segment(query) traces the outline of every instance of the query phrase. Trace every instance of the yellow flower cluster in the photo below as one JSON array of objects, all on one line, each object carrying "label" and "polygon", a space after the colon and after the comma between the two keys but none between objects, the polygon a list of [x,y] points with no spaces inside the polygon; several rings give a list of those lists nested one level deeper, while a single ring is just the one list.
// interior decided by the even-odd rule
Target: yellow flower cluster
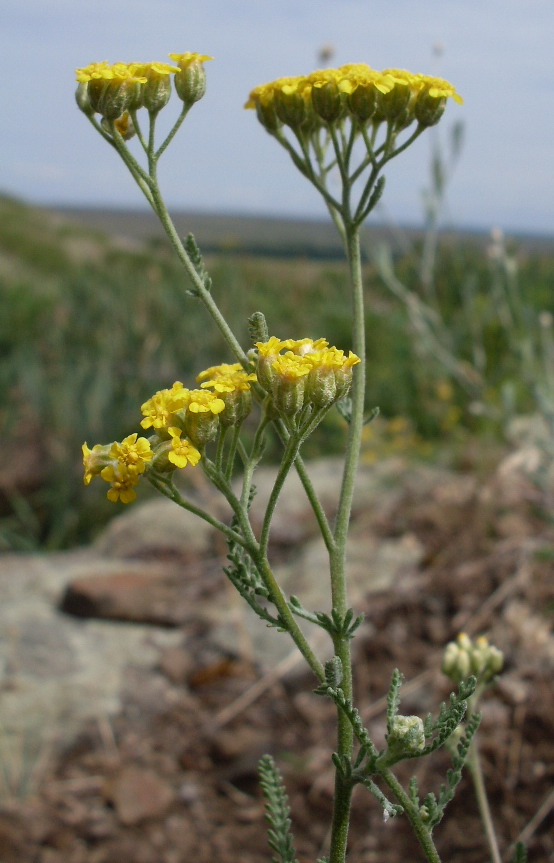
[{"label": "yellow flower cluster", "polygon": [[458,634],[457,640],[447,644],[443,657],[442,672],[457,684],[471,675],[475,675],[482,680],[488,682],[502,670],[504,659],[502,652],[488,641],[485,636],[479,636],[474,641],[464,632]]},{"label": "yellow flower cluster", "polygon": [[256,109],[259,119],[269,132],[276,131],[282,122],[296,129],[301,126],[316,128],[326,123],[332,123],[347,116],[359,124],[389,122],[402,128],[414,120],[424,126],[434,125],[440,119],[447,98],[451,97],[458,102],[463,102],[454,86],[444,79],[400,69],[386,69],[380,72],[363,63],[351,63],[338,68],[317,70],[304,76],[285,77],[254,87],[244,107]]},{"label": "yellow flower cluster", "polygon": [[121,441],[106,445],[97,444],[91,448],[83,444],[84,483],[88,485],[93,477],[97,475],[112,485],[107,494],[109,500],[127,503],[135,499],[136,495],[134,488],[147,467],[162,473],[185,467],[189,463],[194,466],[201,460],[203,447],[217,436],[219,424],[224,428],[243,422],[252,407],[251,383],[256,381],[256,375],[244,371],[240,363],[210,367],[199,374],[197,380],[204,381],[198,389],[188,389],[178,380],[171,387],[158,391],[140,407],[144,416],[141,422],[142,429],[151,429],[154,434],[149,439],[133,434]]},{"label": "yellow flower cluster", "polygon": [[77,92],[77,104],[88,116],[98,112],[106,121],[117,120],[127,111],[132,111],[144,107],[151,113],[155,114],[165,106],[171,95],[170,75],[174,74],[174,83],[177,94],[187,105],[191,105],[203,96],[205,91],[205,74],[202,62],[213,58],[208,55],[191,52],[169,54],[177,65],[157,61],[124,63],[118,62],[111,64],[106,61],[97,61],[76,70],[76,77],[79,84]]},{"label": "yellow flower cluster", "polygon": [[310,404],[319,409],[326,409],[347,394],[351,386],[353,366],[361,361],[352,351],[347,357],[342,350],[328,346],[327,340],[321,338],[314,341],[308,338],[297,340],[290,339],[281,340],[273,336],[267,342],[256,342],[258,352],[257,373],[259,382],[270,397],[277,411],[286,415],[294,415],[306,404]]},{"label": "yellow flower cluster", "polygon": [[114,502],[120,499],[124,503],[128,503],[135,499],[136,495],[134,488],[137,484],[148,463],[152,460],[154,454],[147,439],[133,433],[119,442],[104,446],[97,444],[91,450],[85,442],[82,447],[83,463],[85,468],[84,479],[85,484],[89,484],[93,476],[98,475],[112,486],[107,493],[108,499]]},{"label": "yellow flower cluster", "polygon": [[349,392],[353,366],[361,360],[351,352],[346,356],[343,351],[329,345],[326,339],[279,339],[272,336],[268,341],[256,343],[256,373],[246,371],[239,363],[212,366],[197,374],[199,388],[189,389],[179,381],[157,392],[142,404],[142,429],[151,429],[152,435],[149,439],[134,433],[120,441],[105,445],[83,446],[84,482],[88,485],[94,476],[99,476],[111,485],[107,493],[108,500],[128,503],[136,498],[135,487],[147,469],[159,474],[198,464],[207,445],[230,426],[240,426],[252,408],[252,384],[258,382],[266,392],[276,415],[294,416],[304,405],[324,411]]}]

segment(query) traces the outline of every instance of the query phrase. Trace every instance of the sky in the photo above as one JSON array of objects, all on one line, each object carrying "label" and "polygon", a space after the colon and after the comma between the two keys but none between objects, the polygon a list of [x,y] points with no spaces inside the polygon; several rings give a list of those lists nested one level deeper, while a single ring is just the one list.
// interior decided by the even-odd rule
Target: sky
[{"label": "sky", "polygon": [[[428,184],[433,135],[446,147],[453,124],[463,120],[465,144],[448,188],[448,219],[460,227],[554,234],[554,0],[243,0],[95,0],[94,4],[63,0],[0,0],[3,73],[0,102],[3,132],[0,150],[0,190],[34,203],[126,207],[145,207],[141,194],[117,156],[74,105],[75,69],[96,60],[165,60],[169,52],[197,51],[215,56],[206,66],[209,84],[205,98],[195,106],[160,163],[160,180],[168,204],[175,209],[324,218],[327,213],[319,196],[293,166],[288,156],[243,106],[252,86],[281,76],[306,73],[317,67],[320,48],[329,43],[334,47],[333,65],[365,61],[375,68],[398,67],[447,77],[464,97],[463,106],[450,101],[441,123],[388,166],[384,204],[389,218],[406,225],[422,222],[422,192]],[[178,111],[180,104],[175,96],[163,112],[164,119]]]}]

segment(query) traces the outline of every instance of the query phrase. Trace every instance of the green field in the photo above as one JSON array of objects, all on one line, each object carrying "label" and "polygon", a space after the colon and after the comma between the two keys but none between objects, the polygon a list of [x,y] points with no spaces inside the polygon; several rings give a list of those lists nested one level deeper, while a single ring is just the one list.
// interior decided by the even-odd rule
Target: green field
[{"label": "green field", "polygon": [[[196,374],[211,363],[231,360],[202,307],[186,293],[187,283],[154,219],[148,213],[72,210],[45,211],[0,197],[0,417],[3,444],[0,457],[0,548],[63,547],[87,541],[117,509],[105,499],[104,488],[83,486],[79,447],[121,438],[138,428],[141,402],[178,378],[191,386]],[[402,241],[377,228],[366,235],[366,285],[368,306],[368,407],[379,406],[383,415],[368,446],[415,447],[423,454],[444,443],[478,435],[501,441],[507,413],[536,411],[539,394],[547,396],[549,324],[544,312],[554,313],[554,239],[519,237],[506,246],[506,262],[491,260],[484,235],[441,235],[434,253],[432,286],[421,281],[421,257],[426,239],[422,231],[403,232]],[[348,350],[350,325],[346,267],[330,224],[179,213],[175,219],[180,232],[194,231],[213,278],[213,294],[244,345],[249,346],[247,317],[260,308],[265,312],[271,333],[282,337],[325,336],[333,344]],[[345,431],[338,413],[332,412],[317,436],[308,443],[307,455],[337,451]],[[394,278],[409,294],[403,299],[385,277],[389,264],[394,268]]]}]

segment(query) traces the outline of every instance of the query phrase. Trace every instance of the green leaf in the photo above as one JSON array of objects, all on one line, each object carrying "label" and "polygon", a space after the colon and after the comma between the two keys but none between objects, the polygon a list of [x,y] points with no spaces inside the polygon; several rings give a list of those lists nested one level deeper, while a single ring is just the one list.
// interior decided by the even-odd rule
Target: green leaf
[{"label": "green leaf", "polygon": [[290,808],[282,777],[271,755],[264,755],[260,760],[258,766],[262,791],[266,801],[266,818],[270,826],[268,833],[268,845],[279,856],[271,858],[273,863],[297,863],[291,831]]}]

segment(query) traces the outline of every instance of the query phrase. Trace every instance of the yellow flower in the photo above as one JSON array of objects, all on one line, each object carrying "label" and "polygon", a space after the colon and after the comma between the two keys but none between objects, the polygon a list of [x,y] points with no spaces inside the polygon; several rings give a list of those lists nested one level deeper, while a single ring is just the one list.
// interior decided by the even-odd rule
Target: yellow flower
[{"label": "yellow flower", "polygon": [[83,464],[85,469],[84,478],[84,484],[88,485],[93,476],[100,474],[102,469],[108,464],[110,458],[109,453],[110,446],[97,444],[93,446],[92,451],[88,446],[86,442],[82,444]]},{"label": "yellow flower", "polygon": [[132,71],[134,75],[142,76],[146,79],[151,76],[165,76],[179,71],[178,67],[173,66],[164,62],[153,61],[149,62],[136,62],[129,64],[129,67]]},{"label": "yellow flower", "polygon": [[197,464],[201,457],[200,452],[195,448],[191,442],[186,439],[181,440],[182,430],[176,427],[169,427],[168,431],[171,436],[172,449],[167,456],[168,460],[178,468],[184,468],[189,463],[193,466]]},{"label": "yellow flower", "polygon": [[281,349],[288,348],[290,345],[290,340],[286,341],[282,341],[273,335],[267,342],[256,342],[255,346],[258,350],[259,355],[265,357],[276,355],[279,353]]},{"label": "yellow flower", "polygon": [[140,64],[129,64],[121,62],[110,64],[106,61],[94,62],[85,67],[76,69],[77,80],[81,83],[87,83],[94,80],[100,80],[117,82],[136,83],[146,83],[146,78],[141,74],[136,72],[136,67]]},{"label": "yellow flower", "polygon": [[156,393],[141,406],[141,410],[145,417],[141,422],[141,426],[146,429],[152,427],[156,429],[163,428],[168,425],[171,420],[172,413],[185,407],[188,401],[189,391],[181,382],[177,381],[173,385],[171,389],[164,389]]},{"label": "yellow flower", "polygon": [[213,387],[216,392],[223,393],[228,393],[239,390],[250,390],[250,381],[256,381],[258,377],[253,373],[247,373],[240,363],[228,364],[224,363],[217,366],[210,367],[199,374],[196,379],[199,382],[205,380],[201,384],[201,388]]},{"label": "yellow flower", "polygon": [[215,415],[219,414],[225,407],[225,402],[217,395],[204,389],[190,390],[188,395],[187,410],[192,413],[205,413],[209,412]]},{"label": "yellow flower", "polygon": [[311,369],[307,384],[306,391],[307,398],[318,408],[327,408],[347,394],[351,386],[353,366],[361,361],[358,356],[350,352],[347,358],[343,351],[333,347],[307,352],[303,358],[311,365]]},{"label": "yellow flower", "polygon": [[284,344],[295,354],[302,356],[306,355],[315,351],[320,351],[320,350],[328,347],[328,342],[325,338],[320,338],[314,341],[310,338],[303,338],[305,339],[295,340],[290,339]]},{"label": "yellow flower", "polygon": [[133,433],[125,438],[121,443],[115,441],[112,445],[109,453],[110,457],[114,459],[127,468],[129,474],[139,475],[145,471],[146,463],[152,459],[153,455],[149,441],[143,437],[139,438],[137,433]]},{"label": "yellow flower", "polygon": [[311,364],[305,358],[295,355],[290,351],[283,355],[279,355],[272,361],[272,366],[277,375],[283,380],[291,381],[303,377],[309,373],[311,369]]},{"label": "yellow flower", "polygon": [[175,88],[178,96],[186,105],[190,106],[203,97],[206,89],[206,75],[203,64],[207,60],[212,60],[213,56],[192,52],[186,52],[182,53],[173,53],[169,54],[170,58],[174,60],[178,63],[178,70],[174,80]]},{"label": "yellow flower", "polygon": [[112,486],[107,492],[107,496],[110,501],[115,502],[121,499],[122,503],[127,504],[136,498],[136,493],[133,487],[139,482],[139,475],[130,473],[128,468],[122,464],[109,464],[100,473],[101,477]]},{"label": "yellow flower", "polygon": [[[387,120],[398,122],[402,128],[414,119],[413,113],[404,114],[417,98],[426,97],[432,100],[443,100],[451,96],[456,102],[463,102],[454,86],[444,79],[394,68],[386,69],[380,72],[363,63],[350,63],[334,69],[316,70],[304,76],[283,77],[253,88],[245,105],[246,108],[255,108],[259,119],[268,131],[276,132],[280,121],[294,128],[308,122],[314,128],[321,124],[321,120],[331,123],[343,116],[345,110],[361,123],[372,120],[377,105],[376,122]],[[431,125],[436,122],[444,105],[430,104],[420,103],[419,115],[414,118],[424,125]]]},{"label": "yellow flower", "polygon": [[211,56],[194,52],[185,52],[183,53],[169,53],[168,55],[171,59],[183,64],[191,63],[197,61],[201,62],[215,59]]}]

